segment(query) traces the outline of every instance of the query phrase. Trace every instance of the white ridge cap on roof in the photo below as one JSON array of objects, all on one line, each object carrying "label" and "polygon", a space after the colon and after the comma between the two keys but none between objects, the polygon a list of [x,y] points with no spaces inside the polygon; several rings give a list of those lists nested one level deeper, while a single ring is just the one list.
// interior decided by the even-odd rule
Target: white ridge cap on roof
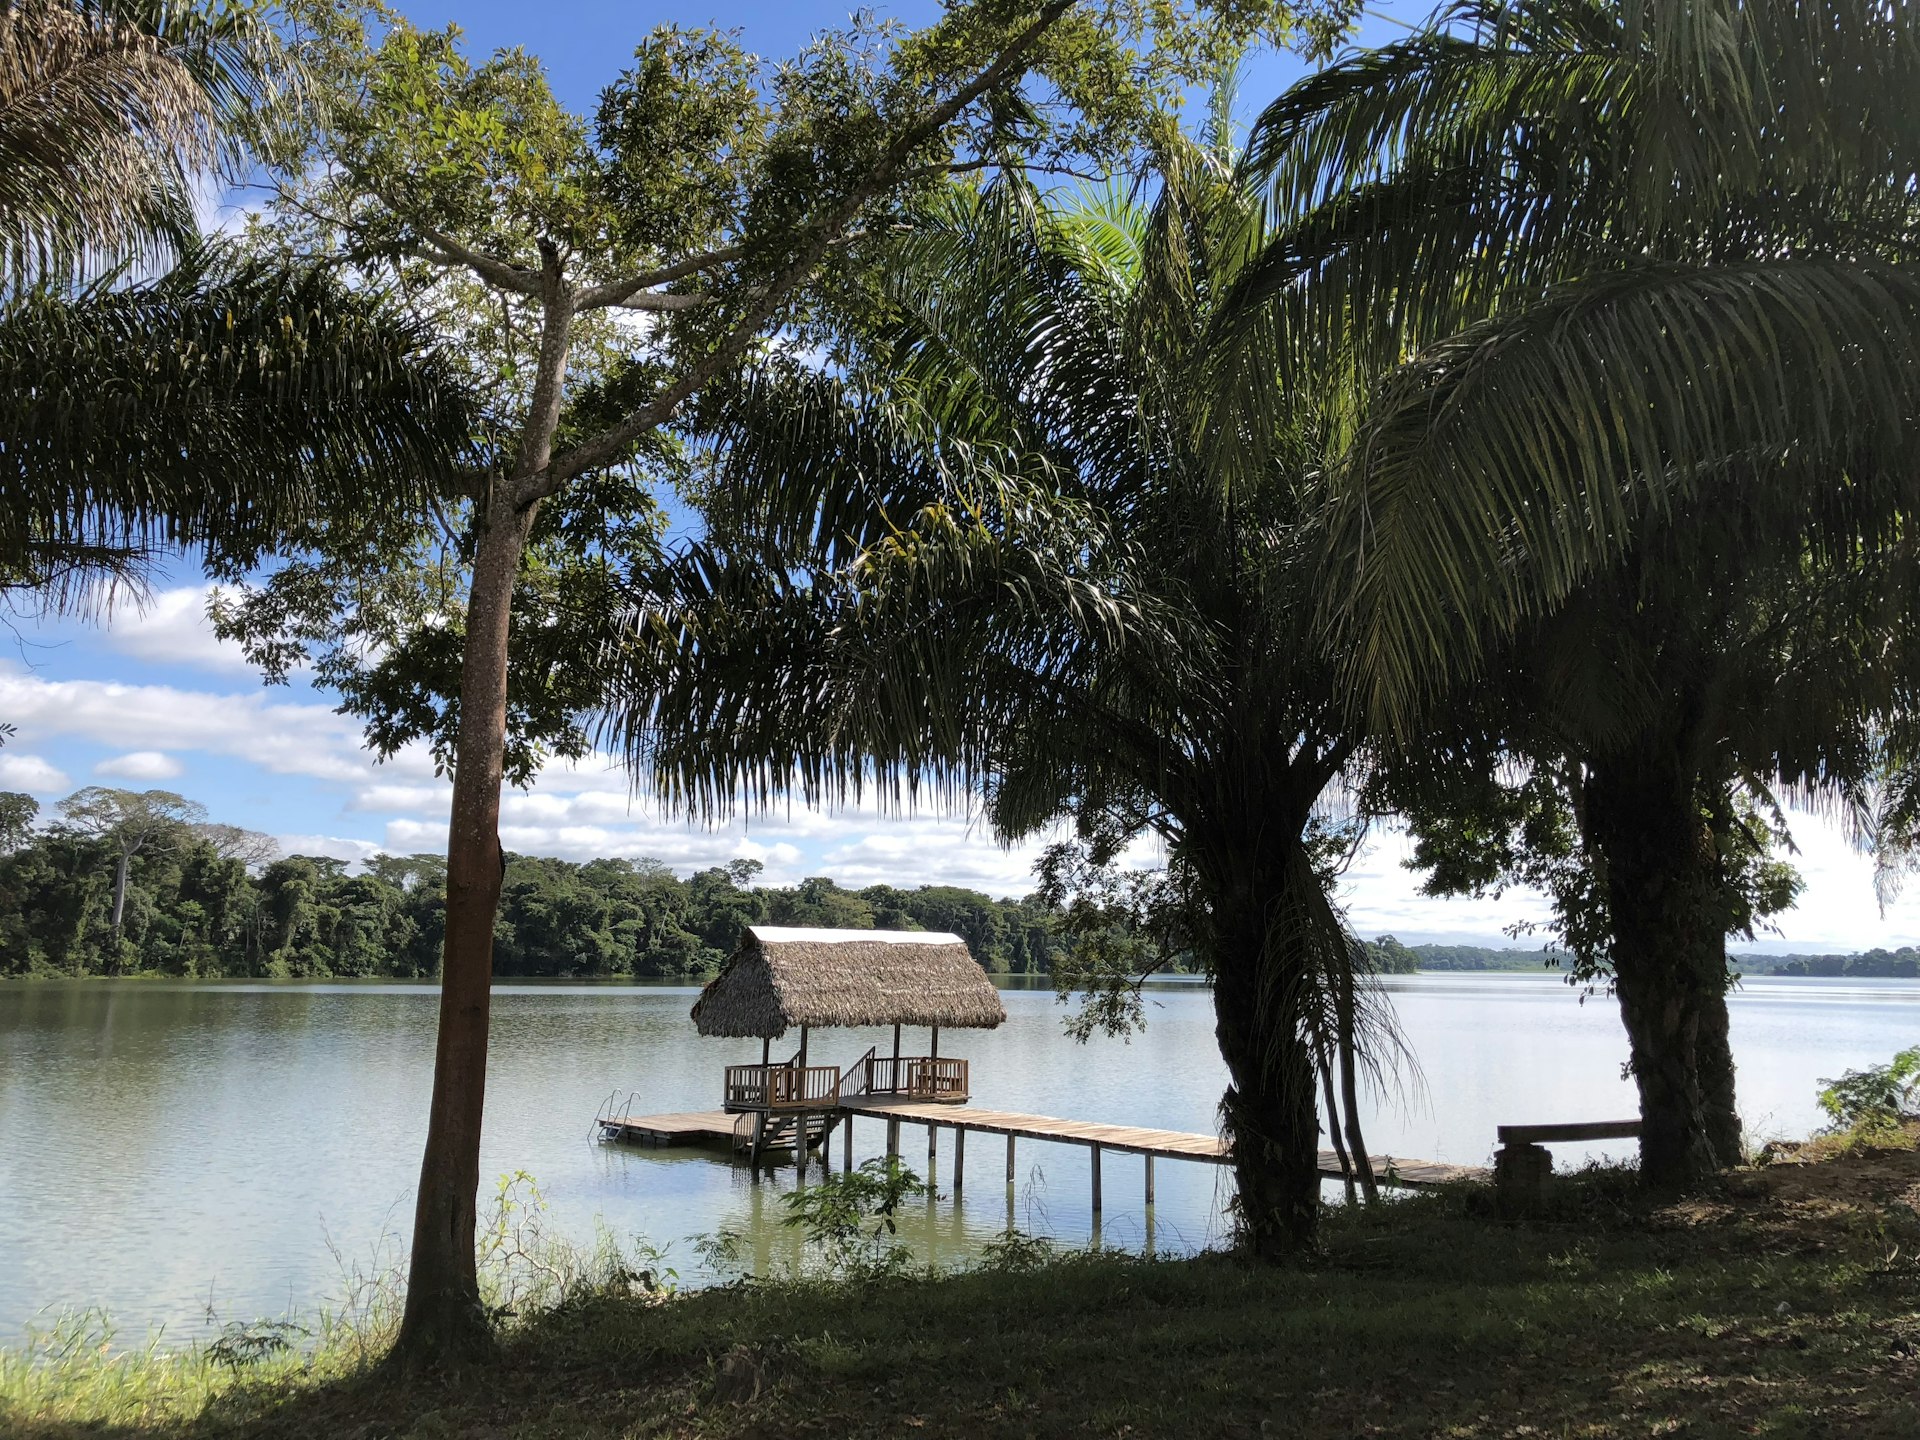
[{"label": "white ridge cap on roof", "polygon": [[905,931],[765,926],[748,926],[748,933],[760,942],[774,944],[803,942],[818,943],[877,942],[893,944],[948,944],[963,943],[958,935],[946,932]]}]

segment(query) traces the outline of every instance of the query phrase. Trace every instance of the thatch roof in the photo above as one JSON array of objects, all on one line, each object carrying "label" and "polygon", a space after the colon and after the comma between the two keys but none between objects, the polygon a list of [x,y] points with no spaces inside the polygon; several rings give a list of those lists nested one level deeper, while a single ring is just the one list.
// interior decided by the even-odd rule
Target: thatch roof
[{"label": "thatch roof", "polygon": [[993,1028],[1007,1018],[997,991],[959,936],[949,933],[749,927],[727,968],[705,987],[691,1014],[701,1035],[776,1038],[793,1026],[838,1027],[894,1025]]}]

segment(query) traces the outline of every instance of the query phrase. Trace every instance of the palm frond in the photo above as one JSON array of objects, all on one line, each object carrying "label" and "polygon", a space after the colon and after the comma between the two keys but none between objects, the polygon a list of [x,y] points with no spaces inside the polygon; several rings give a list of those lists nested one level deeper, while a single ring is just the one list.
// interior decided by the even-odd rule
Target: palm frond
[{"label": "palm frond", "polygon": [[66,547],[129,551],[199,543],[236,563],[276,542],[281,531],[322,507],[347,515],[371,506],[416,506],[459,483],[468,445],[481,420],[424,335],[392,313],[374,292],[351,290],[325,271],[278,268],[209,250],[195,252],[164,278],[120,289],[96,288],[79,297],[37,289],[0,312],[0,562],[19,571]]},{"label": "palm frond", "polygon": [[1582,579],[1623,556],[1642,520],[1660,515],[1732,466],[1833,520],[1833,544],[1859,523],[1881,523],[1915,499],[1914,425],[1920,422],[1920,279],[1887,264],[1804,260],[1687,270],[1653,266],[1567,288],[1554,298],[1432,346],[1385,382],[1327,519],[1330,552],[1354,558],[1353,585],[1329,599],[1330,622],[1370,685],[1369,700],[1380,721],[1404,726],[1420,699],[1479,659],[1485,633],[1500,634],[1564,601]]},{"label": "palm frond", "polygon": [[195,185],[234,154],[242,118],[281,84],[274,32],[248,7],[205,8],[153,0],[10,0],[0,7],[0,285],[70,279],[81,269],[152,263],[187,243],[194,233]]}]

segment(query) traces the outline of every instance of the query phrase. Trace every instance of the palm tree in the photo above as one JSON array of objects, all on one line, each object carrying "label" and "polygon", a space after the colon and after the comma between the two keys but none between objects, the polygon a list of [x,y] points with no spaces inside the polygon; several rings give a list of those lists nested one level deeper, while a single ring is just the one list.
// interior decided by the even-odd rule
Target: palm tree
[{"label": "palm tree", "polygon": [[[1348,59],[1286,93],[1261,118],[1249,163],[1285,221],[1227,308],[1229,336],[1257,324],[1333,345],[1387,376],[1372,393],[1328,505],[1329,552],[1352,557],[1354,581],[1329,599],[1328,621],[1379,724],[1411,736],[1438,695],[1535,767],[1566,765],[1603,946],[1622,998],[1647,1127],[1642,1163],[1651,1179],[1681,1179],[1727,1156],[1737,1132],[1725,1031],[1725,933],[1742,922],[1737,792],[1766,803],[1780,782],[1848,806],[1907,751],[1900,551],[1920,497],[1914,441],[1920,415],[1919,120],[1920,26],[1909,6],[1862,7],[1839,0],[1464,0],[1403,42]],[[1526,676],[1497,718],[1463,686],[1517,665]],[[1765,688],[1795,668],[1836,683]]]},{"label": "palm tree", "polygon": [[158,547],[206,546],[215,565],[243,567],[294,521],[356,501],[419,502],[446,481],[475,422],[451,373],[427,353],[426,337],[369,292],[322,270],[244,257],[196,238],[195,191],[237,147],[233,137],[288,85],[271,31],[242,7],[209,11],[146,0],[17,0],[0,8],[0,589],[58,608],[99,599],[102,581],[136,583]]},{"label": "palm tree", "polygon": [[1151,208],[1114,193],[1053,207],[1015,179],[947,194],[892,257],[883,324],[846,324],[842,365],[828,371],[772,354],[704,425],[717,450],[708,542],[689,550],[636,610],[615,737],[667,801],[702,814],[790,795],[827,803],[871,788],[893,804],[922,792],[978,799],[995,834],[1011,842],[1072,819],[1102,859],[1139,834],[1157,836],[1195,904],[1184,925],[1214,984],[1218,1039],[1232,1080],[1221,1107],[1237,1170],[1241,1232],[1255,1255],[1278,1256],[1313,1235],[1319,1196],[1315,1054],[1351,956],[1327,887],[1333,794],[1365,745],[1343,706],[1337,674],[1308,644],[1318,577],[1306,522],[1317,503],[1322,425],[1309,405],[1259,447],[1269,462],[1226,483],[1236,449],[1204,433],[1204,334],[1214,300],[1257,240],[1257,218],[1219,157],[1183,150],[1169,158]]}]

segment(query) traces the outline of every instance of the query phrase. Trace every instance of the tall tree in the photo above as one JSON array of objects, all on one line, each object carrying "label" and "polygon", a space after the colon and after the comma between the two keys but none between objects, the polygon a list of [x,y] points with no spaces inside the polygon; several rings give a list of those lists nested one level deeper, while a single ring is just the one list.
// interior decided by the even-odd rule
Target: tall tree
[{"label": "tall tree", "polygon": [[116,939],[120,936],[125,909],[129,871],[134,857],[146,851],[170,847],[206,818],[204,807],[175,793],[159,790],[136,792],[90,786],[61,801],[57,808],[63,824],[76,833],[105,842],[114,861],[114,885],[110,924]]},{"label": "tall tree", "polygon": [[710,422],[719,454],[707,515],[712,533],[637,610],[627,658],[633,700],[616,733],[663,798],[701,814],[790,794],[817,803],[873,788],[895,805],[924,792],[979,801],[998,836],[1017,839],[1072,819],[1103,862],[1139,834],[1160,838],[1185,896],[1180,928],[1213,981],[1219,1043],[1232,1081],[1221,1104],[1237,1173],[1239,1220],[1250,1252],[1275,1258],[1313,1237],[1319,1206],[1316,1040],[1330,982],[1350,965],[1347,936],[1328,895],[1333,785],[1357,765],[1366,740],[1345,712],[1336,670],[1308,643],[1321,576],[1310,539],[1331,401],[1302,395],[1282,433],[1245,437],[1266,462],[1249,469],[1239,447],[1210,444],[1204,422],[1210,309],[1255,245],[1259,221],[1221,157],[1181,143],[1168,153],[1151,207],[1112,192],[1056,208],[1015,178],[941,196],[891,256],[883,320],[850,322],[831,371],[776,354]]},{"label": "tall tree", "polygon": [[[291,180],[288,206],[362,268],[396,276],[433,275],[416,293],[441,314],[500,315],[497,442],[486,473],[465,495],[457,693],[426,701],[453,772],[441,1020],[432,1108],[416,1211],[407,1306],[394,1357],[409,1367],[473,1354],[490,1343],[474,1274],[474,1233],[492,938],[503,867],[496,827],[514,707],[538,712],[541,701],[512,679],[516,591],[543,511],[562,514],[603,479],[669,463],[665,428],[691,399],[785,331],[804,334],[807,299],[824,272],[852,285],[859,253],[885,230],[898,199],[959,169],[1109,156],[1124,148],[1165,89],[1212,66],[1259,29],[1283,29],[1289,12],[1266,4],[1207,10],[1069,0],[959,3],[923,32],[868,26],[821,38],[792,63],[769,70],[725,34],[664,27],[647,38],[586,123],[555,102],[535,62],[518,50],[470,64],[452,32],[423,34],[384,9],[315,0],[294,5],[298,50],[321,84],[279,156]],[[553,672],[563,701],[597,703],[590,666]],[[1159,20],[1164,48],[1135,55],[1119,31]],[[543,714],[566,744],[580,743],[564,703]],[[586,607],[578,622],[592,647],[607,616]]]},{"label": "tall tree", "polygon": [[12,853],[30,841],[40,807],[38,801],[32,796],[17,792],[0,792],[0,854]]},{"label": "tall tree", "polygon": [[1744,853],[1735,790],[1766,798],[1780,781],[1850,803],[1903,748],[1902,645],[1876,645],[1907,623],[1894,576],[1877,570],[1841,644],[1849,704],[1799,690],[1797,711],[1748,683],[1779,658],[1768,649],[1788,594],[1817,594],[1822,615],[1851,568],[1896,556],[1920,500],[1914,431],[1920,420],[1920,118],[1904,100],[1920,81],[1920,27],[1910,6],[1863,7],[1834,0],[1466,0],[1403,41],[1353,57],[1296,86],[1264,112],[1251,143],[1252,169],[1285,221],[1227,309],[1247,335],[1275,324],[1383,372],[1334,484],[1326,536],[1354,578],[1329,596],[1328,620],[1379,723],[1418,737],[1422,704],[1441,694],[1481,714],[1470,687],[1519,656],[1535,673],[1494,729],[1543,766],[1572,763],[1588,895],[1604,902],[1604,956],[1619,987],[1649,1130],[1642,1158],[1650,1178],[1681,1179],[1725,1156],[1736,1131],[1724,1001],[1724,935],[1741,917]]}]

